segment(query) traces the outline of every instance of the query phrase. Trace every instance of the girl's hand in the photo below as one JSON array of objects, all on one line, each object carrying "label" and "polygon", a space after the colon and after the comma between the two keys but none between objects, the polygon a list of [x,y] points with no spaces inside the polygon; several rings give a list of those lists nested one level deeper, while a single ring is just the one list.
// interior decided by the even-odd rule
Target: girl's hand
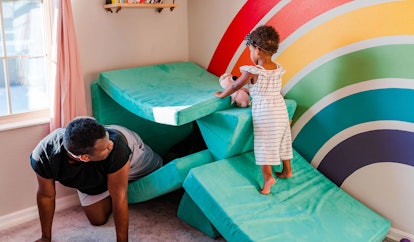
[{"label": "girl's hand", "polygon": [[221,98],[223,97],[221,96],[223,92],[221,91],[217,91],[219,92],[214,93],[215,96]]}]

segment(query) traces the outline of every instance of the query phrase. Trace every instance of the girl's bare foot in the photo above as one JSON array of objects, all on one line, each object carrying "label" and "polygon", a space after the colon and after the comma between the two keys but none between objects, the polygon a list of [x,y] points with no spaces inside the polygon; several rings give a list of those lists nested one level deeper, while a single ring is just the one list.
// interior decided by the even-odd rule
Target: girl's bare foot
[{"label": "girl's bare foot", "polygon": [[292,172],[283,171],[281,172],[275,172],[276,176],[281,179],[293,177],[291,176],[293,175]]},{"label": "girl's bare foot", "polygon": [[275,178],[271,177],[273,178],[268,179],[270,180],[265,181],[263,188],[260,192],[261,194],[266,195],[270,193],[270,188],[274,185],[276,181]]}]

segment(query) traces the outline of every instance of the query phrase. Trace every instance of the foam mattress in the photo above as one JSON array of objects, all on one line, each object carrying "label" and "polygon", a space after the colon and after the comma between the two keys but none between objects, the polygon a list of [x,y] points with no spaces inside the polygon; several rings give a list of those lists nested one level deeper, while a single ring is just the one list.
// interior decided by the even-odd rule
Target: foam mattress
[{"label": "foam mattress", "polygon": [[270,195],[260,195],[259,190],[262,182],[262,178],[259,166],[255,165],[253,152],[247,153],[211,163],[192,169],[184,182],[184,188],[194,202],[223,237],[228,241],[330,241],[383,241],[390,227],[390,222],[342,190],[324,176],[294,150],[294,157],[291,161],[294,175],[291,179],[281,179],[272,187]]},{"label": "foam mattress", "polygon": [[178,126],[184,124],[189,123],[216,111],[231,107],[230,98],[221,99],[214,96],[213,93],[222,89],[216,76],[194,63],[190,62],[177,62],[172,63],[138,67],[109,71],[100,73],[97,83],[109,96],[126,109],[132,113],[145,119],[159,123]]}]

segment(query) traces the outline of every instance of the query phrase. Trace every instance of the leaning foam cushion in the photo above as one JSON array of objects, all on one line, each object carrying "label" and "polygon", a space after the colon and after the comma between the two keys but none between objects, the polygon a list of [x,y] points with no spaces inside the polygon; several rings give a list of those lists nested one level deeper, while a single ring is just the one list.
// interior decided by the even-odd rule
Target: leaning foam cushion
[{"label": "leaning foam cushion", "polygon": [[163,195],[181,188],[184,180],[190,170],[195,167],[206,164],[213,161],[211,154],[207,149],[181,158],[178,158],[168,163],[164,166],[153,172],[135,181],[129,183],[128,188],[128,203],[136,203],[148,200]]},{"label": "leaning foam cushion", "polygon": [[[251,107],[245,108],[234,107],[229,109],[219,111],[197,120],[198,125],[202,134],[204,141],[216,160],[228,158],[233,156],[253,150],[253,132],[251,112]],[[296,101],[287,99],[285,101],[290,120],[292,118],[297,106]]]},{"label": "leaning foam cushion", "polygon": [[383,241],[390,227],[390,222],[373,211],[346,193],[324,176],[295,151],[292,161],[294,176],[289,179],[281,179],[272,187],[270,195],[261,195],[259,191],[262,183],[262,177],[259,166],[255,165],[253,152],[248,153],[192,169],[184,182],[184,188],[194,202],[227,241],[368,241]]},{"label": "leaning foam cushion", "polygon": [[182,125],[190,122],[219,110],[231,107],[230,98],[221,99],[214,96],[215,92],[222,89],[216,76],[192,62],[175,62],[177,63],[162,64],[109,71],[100,73],[97,83],[107,94],[123,107],[136,115],[149,120],[164,124],[175,125]]},{"label": "leaning foam cushion", "polygon": [[204,233],[212,238],[216,238],[220,237],[220,233],[216,229],[210,222],[205,215],[189,196],[186,192],[181,199],[177,212],[177,217],[183,221]]}]

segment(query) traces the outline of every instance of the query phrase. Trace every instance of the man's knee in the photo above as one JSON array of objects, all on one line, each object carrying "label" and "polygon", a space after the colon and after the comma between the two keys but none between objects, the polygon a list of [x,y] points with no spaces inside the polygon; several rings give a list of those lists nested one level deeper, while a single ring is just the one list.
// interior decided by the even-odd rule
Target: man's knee
[{"label": "man's knee", "polygon": [[88,219],[91,225],[96,226],[100,226],[106,224],[109,218],[109,216],[105,217],[101,217],[101,218],[94,217],[92,218],[88,217]]},{"label": "man's knee", "polygon": [[105,224],[107,222],[112,211],[112,205],[110,197],[108,197],[94,204],[87,206],[83,207],[85,213],[91,225],[98,226]]}]

